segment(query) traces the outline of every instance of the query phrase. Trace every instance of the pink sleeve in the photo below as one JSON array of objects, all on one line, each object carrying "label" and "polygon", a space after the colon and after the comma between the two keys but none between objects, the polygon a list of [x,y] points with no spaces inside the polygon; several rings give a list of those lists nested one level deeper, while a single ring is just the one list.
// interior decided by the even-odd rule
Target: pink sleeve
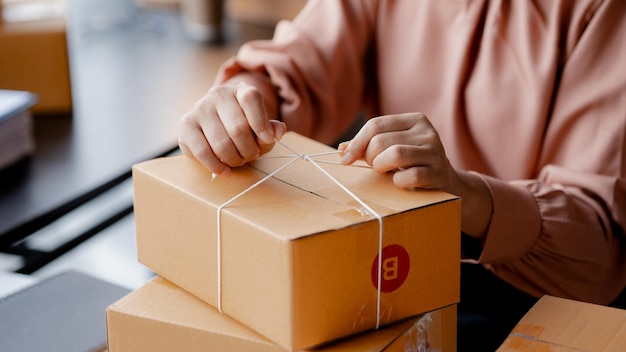
[{"label": "pink sleeve", "polygon": [[366,55],[374,28],[374,11],[375,1],[324,1],[310,0],[293,22],[283,21],[279,23],[271,41],[255,41],[244,44],[236,56],[223,65],[215,83],[222,83],[242,71],[248,70],[264,72],[268,74],[279,95],[280,109],[278,118],[285,122],[289,129],[328,144],[334,143],[354,120],[362,106],[367,72],[366,64],[363,59]]},{"label": "pink sleeve", "polygon": [[[623,226],[608,216],[596,197],[577,187],[559,187],[557,180],[507,182],[491,178],[484,177],[493,195],[494,211],[492,220],[479,262],[487,264],[495,274],[517,287],[538,297],[545,293],[605,304],[610,303],[624,287],[626,267],[626,251]],[[626,183],[604,176],[603,186],[613,191],[616,197],[626,197]],[[569,179],[586,178],[590,181],[599,178],[594,175],[578,175]],[[624,212],[626,208],[622,205],[614,207]]]},{"label": "pink sleeve", "polygon": [[626,3],[622,1],[605,1],[585,26],[577,29],[581,32],[571,31],[565,41],[576,42],[567,49],[560,82],[555,94],[554,106],[539,162],[539,177],[535,180],[507,182],[483,176],[492,194],[494,210],[479,262],[484,263],[497,275],[519,288],[538,296],[545,293],[605,304],[610,303],[626,285]]}]

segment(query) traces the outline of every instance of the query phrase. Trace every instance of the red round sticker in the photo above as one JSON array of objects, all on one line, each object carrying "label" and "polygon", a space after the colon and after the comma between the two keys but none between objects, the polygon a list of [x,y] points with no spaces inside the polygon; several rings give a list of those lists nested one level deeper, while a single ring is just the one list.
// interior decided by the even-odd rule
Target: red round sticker
[{"label": "red round sticker", "polygon": [[[397,290],[405,281],[408,276],[410,265],[409,253],[401,246],[397,244],[393,244],[385,247],[382,249],[381,278],[381,291],[387,293]],[[379,260],[377,254],[372,264],[371,275],[372,282],[375,288],[378,289],[378,274]]]}]

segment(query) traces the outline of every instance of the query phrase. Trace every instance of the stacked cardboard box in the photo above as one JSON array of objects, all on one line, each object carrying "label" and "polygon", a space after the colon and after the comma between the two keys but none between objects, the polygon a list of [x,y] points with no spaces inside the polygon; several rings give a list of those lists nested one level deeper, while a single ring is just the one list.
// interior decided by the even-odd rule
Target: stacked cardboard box
[{"label": "stacked cardboard box", "polygon": [[[135,165],[133,171],[136,231],[139,261],[181,290],[221,311],[212,315],[225,315],[272,342],[273,348],[290,351],[308,349],[411,319],[412,323],[423,314],[455,305],[459,299],[460,269],[460,199],[439,191],[410,191],[397,188],[388,174],[379,174],[362,164],[351,166],[339,165],[336,150],[293,133],[288,133],[271,152],[252,163],[236,169],[230,178],[214,177],[198,163],[184,156],[160,158]],[[109,323],[110,341],[129,341],[115,338],[121,332],[115,325],[119,318]],[[110,320],[123,313],[125,304],[110,308]],[[163,303],[155,304],[152,309],[164,311]],[[171,326],[185,326],[184,322],[176,320]],[[167,320],[152,316],[149,320],[163,322]],[[206,313],[195,318],[212,320]],[[140,293],[129,304],[138,304]],[[448,341],[457,340],[447,332]],[[112,345],[112,352],[120,345]],[[143,288],[148,293],[155,289]]]},{"label": "stacked cardboard box", "polygon": [[[107,312],[108,344],[108,352],[134,352],[145,351],[156,352],[175,351],[196,352],[217,351],[240,352],[284,352],[288,351],[261,335],[226,315],[218,312],[215,308],[160,277],[156,278],[110,306]],[[319,352],[404,351],[456,351],[456,305],[451,305],[380,329],[310,350]]]}]

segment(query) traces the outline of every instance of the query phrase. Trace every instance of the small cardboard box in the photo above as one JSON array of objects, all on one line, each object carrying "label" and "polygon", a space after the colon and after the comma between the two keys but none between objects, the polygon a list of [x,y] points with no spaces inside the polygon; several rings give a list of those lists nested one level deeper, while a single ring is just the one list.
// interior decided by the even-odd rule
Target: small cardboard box
[{"label": "small cardboard box", "polygon": [[[334,149],[290,131],[271,152],[252,163],[234,170],[231,178],[214,177],[198,163],[183,155],[154,159],[133,166],[134,202],[138,258],[147,267],[287,349],[294,350],[303,349],[374,328],[379,315],[381,326],[458,302],[460,289],[460,199],[439,191],[412,191],[400,189],[393,185],[390,174],[380,174],[362,164],[347,166],[331,163],[338,160],[337,154],[315,157],[315,153],[334,153]],[[352,197],[313,164],[293,155],[287,148],[322,160],[317,164],[357,198]],[[378,287],[378,266],[382,267],[380,297]],[[264,178],[268,178],[248,192],[244,191]],[[222,211],[219,232],[217,217]],[[290,159],[293,163],[281,169]],[[282,170],[271,177],[275,170]]]},{"label": "small cardboard box", "polygon": [[[5,89],[29,91],[37,95],[39,102],[31,109],[35,113],[53,114],[60,113],[67,113],[72,111],[72,102],[70,68],[64,9],[64,2],[60,0],[46,0],[28,1],[21,0],[4,3],[5,20],[0,24],[0,88]],[[22,16],[9,16],[13,13],[18,14],[25,14],[32,13],[34,17]]]},{"label": "small cardboard box", "polygon": [[519,351],[573,351],[621,352],[626,350],[626,311],[620,309],[545,295],[539,300],[519,322],[498,350],[498,352]]},{"label": "small cardboard box", "polygon": [[[204,351],[253,352],[285,352],[286,350],[226,315],[220,313],[213,307],[162,278],[157,276],[146,284],[108,307],[106,311],[108,352],[135,352],[139,351],[164,352],[174,351],[197,352]],[[431,312],[422,314],[415,318],[394,324],[309,351],[325,352],[398,351],[432,351],[449,352],[456,351],[456,305],[452,305]]]}]

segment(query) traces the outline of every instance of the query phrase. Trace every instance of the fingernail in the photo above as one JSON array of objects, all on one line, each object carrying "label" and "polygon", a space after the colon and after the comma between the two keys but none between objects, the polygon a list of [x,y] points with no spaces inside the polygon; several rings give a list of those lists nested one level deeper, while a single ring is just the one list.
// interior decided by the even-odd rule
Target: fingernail
[{"label": "fingernail", "polygon": [[281,139],[283,137],[287,130],[286,124],[283,121],[281,125],[282,128],[280,129],[278,129],[277,134],[275,137],[278,139]]},{"label": "fingernail", "polygon": [[226,169],[220,173],[220,176],[226,177],[230,177],[232,174],[232,172],[230,168],[228,168]]},{"label": "fingernail", "polygon": [[353,162],[353,158],[350,152],[345,152],[342,157],[341,159],[341,163],[344,164],[350,164]]},{"label": "fingernail", "polygon": [[274,136],[271,134],[266,130],[262,132],[261,131],[259,138],[260,136],[261,141],[265,143],[266,144],[270,144],[274,143]]},{"label": "fingernail", "polygon": [[340,152],[344,152],[346,149],[348,145],[348,142],[342,142],[338,145],[338,149]]}]

